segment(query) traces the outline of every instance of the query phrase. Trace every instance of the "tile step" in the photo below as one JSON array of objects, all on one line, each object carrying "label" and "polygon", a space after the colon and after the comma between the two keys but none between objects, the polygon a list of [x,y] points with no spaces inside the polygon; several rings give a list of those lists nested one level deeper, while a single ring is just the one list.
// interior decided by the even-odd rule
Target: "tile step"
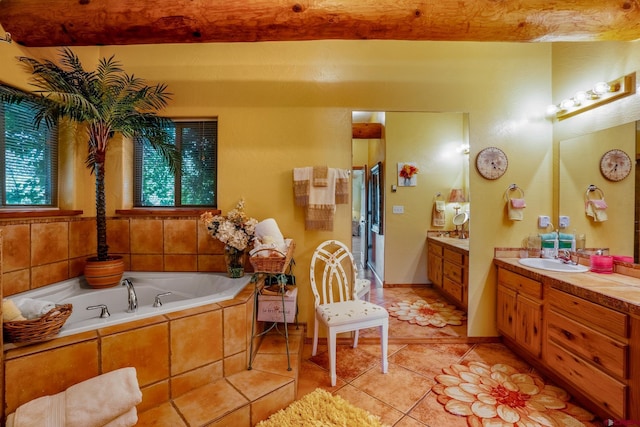
[{"label": "tile step", "polygon": [[291,403],[297,394],[298,375],[304,341],[304,326],[297,329],[291,324],[289,330],[289,356],[292,370],[287,370],[286,340],[275,331],[265,335],[254,359],[251,370],[242,371],[192,390],[178,397],[139,414],[139,420],[136,426],[184,427],[233,425],[250,427]]}]

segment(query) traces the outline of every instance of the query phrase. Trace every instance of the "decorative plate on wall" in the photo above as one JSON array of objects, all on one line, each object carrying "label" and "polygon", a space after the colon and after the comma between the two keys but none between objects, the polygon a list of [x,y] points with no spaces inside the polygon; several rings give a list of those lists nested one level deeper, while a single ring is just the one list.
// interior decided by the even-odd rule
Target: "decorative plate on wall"
[{"label": "decorative plate on wall", "polygon": [[504,175],[508,167],[508,159],[505,153],[500,149],[496,147],[488,147],[481,150],[476,157],[476,167],[481,176],[487,179],[491,179],[492,180],[497,179]]},{"label": "decorative plate on wall", "polygon": [[607,179],[614,182],[623,180],[625,178],[630,174],[632,167],[631,159],[627,153],[619,149],[612,149],[603,154],[600,161],[600,170],[603,176]]}]

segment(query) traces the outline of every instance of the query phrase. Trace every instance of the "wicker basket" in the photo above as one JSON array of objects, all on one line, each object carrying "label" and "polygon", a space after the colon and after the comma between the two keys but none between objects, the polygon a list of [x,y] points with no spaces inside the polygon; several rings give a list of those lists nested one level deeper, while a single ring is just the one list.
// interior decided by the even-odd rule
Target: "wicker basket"
[{"label": "wicker basket", "polygon": [[42,316],[36,319],[4,322],[3,325],[4,337],[6,341],[19,344],[33,343],[46,340],[54,337],[62,327],[72,312],[72,304],[63,304],[55,307]]},{"label": "wicker basket", "polygon": [[282,274],[284,273],[292,258],[295,247],[295,243],[292,239],[288,246],[287,253],[283,254],[282,252],[271,249],[263,249],[256,251],[256,254],[265,250],[278,252],[282,256],[273,256],[263,257],[254,255],[249,258],[255,272]]}]

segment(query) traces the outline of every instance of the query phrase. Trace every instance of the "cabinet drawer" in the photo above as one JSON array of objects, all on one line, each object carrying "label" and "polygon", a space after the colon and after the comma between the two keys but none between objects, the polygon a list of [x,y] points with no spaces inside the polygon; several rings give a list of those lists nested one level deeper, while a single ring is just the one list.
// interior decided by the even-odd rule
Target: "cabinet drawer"
[{"label": "cabinet drawer", "polygon": [[429,243],[428,246],[428,251],[438,256],[442,256],[443,252],[443,247],[439,245],[433,243]]},{"label": "cabinet drawer", "polygon": [[459,265],[453,264],[448,261],[444,261],[443,266],[443,272],[444,276],[460,284],[464,283],[463,282],[463,268]]},{"label": "cabinet drawer", "polygon": [[623,339],[629,338],[629,323],[628,316],[625,314],[555,289],[550,289],[548,299],[549,302],[560,310],[569,314],[579,320],[595,326],[607,332],[614,334]]},{"label": "cabinet drawer", "polygon": [[626,411],[627,391],[627,386],[611,377],[589,364],[579,357],[572,354],[554,343],[550,341],[547,346],[547,363],[554,368],[555,371],[573,384],[605,411],[617,418],[621,419],[625,418]]},{"label": "cabinet drawer", "polygon": [[444,256],[443,254],[444,259],[451,262],[459,265],[463,265],[464,257],[464,255],[446,248],[444,248]]},{"label": "cabinet drawer", "polygon": [[627,378],[627,365],[628,345],[613,339],[581,324],[559,313],[552,308],[548,313],[547,337],[571,352],[580,356],[589,361],[601,369],[621,379]]},{"label": "cabinet drawer", "polygon": [[542,299],[542,284],[537,281],[499,267],[498,272],[498,282],[514,290],[528,295],[535,298]]},{"label": "cabinet drawer", "polygon": [[460,284],[452,281],[446,277],[443,280],[443,290],[453,297],[457,302],[462,302],[463,298],[463,288]]}]

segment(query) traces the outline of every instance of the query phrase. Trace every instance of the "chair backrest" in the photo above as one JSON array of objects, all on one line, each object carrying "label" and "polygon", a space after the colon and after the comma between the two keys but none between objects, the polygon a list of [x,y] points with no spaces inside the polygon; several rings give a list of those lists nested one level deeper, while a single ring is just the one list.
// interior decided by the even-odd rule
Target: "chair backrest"
[{"label": "chair backrest", "polygon": [[357,299],[355,287],[355,281],[357,274],[357,268],[352,254],[345,244],[336,240],[327,240],[319,245],[315,250],[311,259],[310,274],[311,287],[315,300],[315,305],[331,303],[339,301],[343,301]]}]

